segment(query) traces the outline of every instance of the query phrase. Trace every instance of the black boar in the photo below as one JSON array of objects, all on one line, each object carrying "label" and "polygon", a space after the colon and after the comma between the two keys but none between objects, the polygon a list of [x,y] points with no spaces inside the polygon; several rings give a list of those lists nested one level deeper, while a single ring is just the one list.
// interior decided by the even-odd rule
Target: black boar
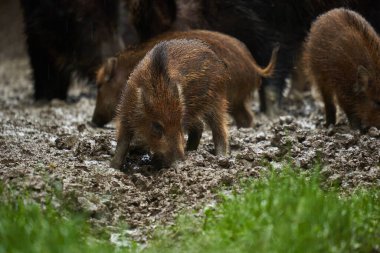
[{"label": "black boar", "polygon": [[84,78],[94,79],[96,70],[106,57],[111,56],[123,48],[119,26],[119,15],[120,5],[118,0],[20,0],[23,11],[28,50],[34,78],[34,98],[40,100],[49,100],[54,98],[65,99],[73,72]]}]

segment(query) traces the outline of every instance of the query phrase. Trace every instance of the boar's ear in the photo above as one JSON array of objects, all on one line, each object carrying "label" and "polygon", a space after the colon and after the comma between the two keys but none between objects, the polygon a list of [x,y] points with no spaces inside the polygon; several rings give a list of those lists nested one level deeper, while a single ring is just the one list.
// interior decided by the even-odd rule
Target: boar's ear
[{"label": "boar's ear", "polygon": [[104,67],[104,75],[103,79],[105,82],[109,82],[113,77],[116,71],[116,69],[118,61],[116,57],[112,57],[107,59],[105,64]]},{"label": "boar's ear", "polygon": [[355,83],[354,90],[356,92],[366,91],[368,88],[370,75],[369,72],[364,66],[360,65],[358,68],[357,73],[357,82]]},{"label": "boar's ear", "polygon": [[153,80],[152,85],[153,89],[155,89],[157,84],[161,82],[165,83],[166,87],[177,96],[179,95],[178,87],[175,83],[171,81],[168,70],[168,61],[169,63],[168,56],[167,43],[165,42],[161,42],[153,49],[152,54],[152,68],[151,68]]},{"label": "boar's ear", "polygon": [[[162,79],[165,82],[169,83],[170,77],[169,79],[168,70],[168,55],[167,44],[166,42],[162,42],[158,44],[157,44],[152,51],[152,66],[151,64],[152,77],[156,80]],[[153,81],[152,85],[156,85],[155,81],[154,83]]]}]

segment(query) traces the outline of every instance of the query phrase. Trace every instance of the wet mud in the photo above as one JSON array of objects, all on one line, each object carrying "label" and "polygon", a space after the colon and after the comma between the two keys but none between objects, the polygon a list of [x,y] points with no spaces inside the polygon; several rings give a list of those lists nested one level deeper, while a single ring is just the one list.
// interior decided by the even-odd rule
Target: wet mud
[{"label": "wet mud", "polygon": [[[74,210],[88,213],[96,226],[112,228],[124,223],[129,225],[128,235],[135,240],[144,241],[158,224],[170,224],[178,213],[188,210],[198,210],[217,201],[219,191],[239,184],[240,180],[259,177],[270,166],[277,168],[289,163],[304,170],[316,169],[316,164],[321,165],[321,172],[327,183],[349,191],[358,186],[380,186],[380,131],[374,127],[364,134],[350,129],[344,117],[340,117],[340,123],[332,128],[325,128],[323,111],[320,103],[316,103],[310,93],[304,93],[301,97],[289,95],[285,100],[285,110],[276,118],[270,120],[259,114],[257,101],[252,105],[255,112],[254,125],[251,129],[237,129],[231,123],[229,128],[231,153],[228,157],[217,157],[213,155],[213,144],[210,130],[205,131],[198,150],[186,153],[186,160],[168,169],[155,170],[150,164],[150,155],[136,145],[123,171],[110,168],[109,163],[116,145],[114,124],[110,124],[103,128],[93,128],[88,122],[91,118],[95,103],[94,88],[76,81],[71,90],[69,102],[55,100],[48,103],[35,103],[32,98],[33,93],[30,68],[23,41],[21,23],[14,23],[14,27],[7,29],[3,17],[0,24],[0,34],[6,34],[11,29],[15,35],[1,36],[0,61],[0,182],[17,190],[27,189],[34,198],[42,203],[58,192],[62,195],[53,202],[58,206],[68,203]],[[16,42],[9,43],[9,37]]]}]

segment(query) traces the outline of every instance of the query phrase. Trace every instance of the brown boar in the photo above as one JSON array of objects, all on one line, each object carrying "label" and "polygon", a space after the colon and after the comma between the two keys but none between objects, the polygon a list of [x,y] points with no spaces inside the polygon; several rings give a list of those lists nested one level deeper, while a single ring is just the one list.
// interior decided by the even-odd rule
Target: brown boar
[{"label": "brown boar", "polygon": [[159,158],[163,166],[168,166],[177,159],[184,159],[184,131],[188,131],[187,150],[196,150],[199,144],[203,129],[203,120],[208,124],[212,132],[216,155],[226,155],[228,147],[226,111],[227,113],[226,86],[229,80],[229,75],[225,65],[213,51],[203,42],[196,40],[171,40],[159,43],[150,51],[146,55],[134,70],[125,86],[118,106],[117,121],[117,145],[115,155],[111,163],[112,167],[120,169],[128,152],[130,143],[133,137],[143,140],[154,156]]},{"label": "brown boar", "polygon": [[305,53],[304,58],[306,74],[311,81],[316,84],[320,91],[325,105],[326,125],[336,124],[336,101],[345,113],[352,127],[362,129],[369,126],[375,126],[380,127],[380,41],[378,35],[368,22],[361,16],[357,13],[343,8],[332,10],[320,16],[313,24],[305,45]]},{"label": "brown boar", "polygon": [[293,93],[294,95],[297,94],[296,96],[305,92],[310,91],[310,85],[308,80],[303,69],[303,57],[298,57],[300,58],[295,61],[295,66],[294,66],[290,76],[291,87],[289,93],[291,94]]},{"label": "brown boar", "polygon": [[126,84],[129,77],[133,70],[149,50],[150,50],[154,47],[154,43],[144,43],[136,47],[130,47],[116,57],[109,58],[99,69],[96,76],[97,92],[96,104],[92,119],[92,121],[95,125],[100,127],[103,126],[109,122],[114,118],[116,112],[116,108],[122,92],[123,88]]},{"label": "brown boar", "polygon": [[101,126],[112,120],[121,91],[134,67],[154,45],[163,40],[178,39],[197,39],[207,43],[225,64],[231,76],[227,88],[227,92],[229,104],[229,111],[236,123],[237,127],[251,127],[253,118],[251,108],[251,100],[253,91],[259,88],[262,77],[267,77],[271,75],[275,66],[277,53],[278,48],[273,51],[271,60],[268,66],[264,69],[258,66],[249,51],[243,43],[234,38],[220,33],[200,30],[194,30],[182,32],[169,32],[156,37],[153,39],[134,48],[130,48],[126,50],[116,58],[109,59],[99,70],[97,78],[98,92],[96,105],[92,121],[97,125]]}]

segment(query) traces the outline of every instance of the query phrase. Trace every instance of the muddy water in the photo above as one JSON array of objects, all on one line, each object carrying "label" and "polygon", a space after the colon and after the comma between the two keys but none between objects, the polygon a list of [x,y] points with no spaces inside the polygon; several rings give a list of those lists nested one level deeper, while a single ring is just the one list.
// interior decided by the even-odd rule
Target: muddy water
[{"label": "muddy water", "polygon": [[[310,94],[304,94],[302,100],[294,99],[290,96],[286,100],[286,110],[276,119],[270,121],[256,112],[255,124],[252,129],[237,130],[233,125],[230,129],[231,156],[227,157],[216,157],[212,155],[213,146],[209,130],[205,132],[198,152],[188,152],[186,161],[179,163],[173,168],[156,171],[149,164],[149,156],[136,149],[131,155],[124,173],[108,167],[116,144],[114,138],[115,130],[112,124],[102,129],[93,128],[88,124],[94,107],[94,100],[91,88],[79,83],[72,87],[71,96],[76,102],[68,103],[58,100],[43,104],[35,104],[32,99],[32,91],[31,73],[23,42],[20,23],[15,22],[10,31],[2,18],[0,24],[0,33],[10,36],[0,36],[0,146],[0,179],[3,184],[10,185],[17,189],[28,189],[31,193],[32,197],[42,202],[58,189],[73,209],[89,213],[94,224],[111,227],[126,222],[130,228],[129,233],[132,238],[143,241],[148,233],[158,224],[172,222],[176,214],[187,209],[198,209],[215,202],[217,190],[224,186],[231,186],[237,183],[239,179],[257,177],[270,164],[276,168],[280,168],[282,163],[289,162],[306,170],[315,168],[316,163],[323,164],[322,171],[327,183],[337,185],[348,191],[359,185],[370,186],[380,186],[380,131],[374,128],[365,135],[348,129],[344,117],[335,128],[327,129],[323,127],[323,114],[320,106],[315,104]],[[10,5],[6,8],[18,7],[4,0],[3,5]],[[18,13],[6,12],[13,17],[20,17]],[[62,201],[57,199],[55,205],[61,205]],[[258,106],[254,103],[253,108],[257,111]],[[10,44],[9,37],[15,42]]]}]

